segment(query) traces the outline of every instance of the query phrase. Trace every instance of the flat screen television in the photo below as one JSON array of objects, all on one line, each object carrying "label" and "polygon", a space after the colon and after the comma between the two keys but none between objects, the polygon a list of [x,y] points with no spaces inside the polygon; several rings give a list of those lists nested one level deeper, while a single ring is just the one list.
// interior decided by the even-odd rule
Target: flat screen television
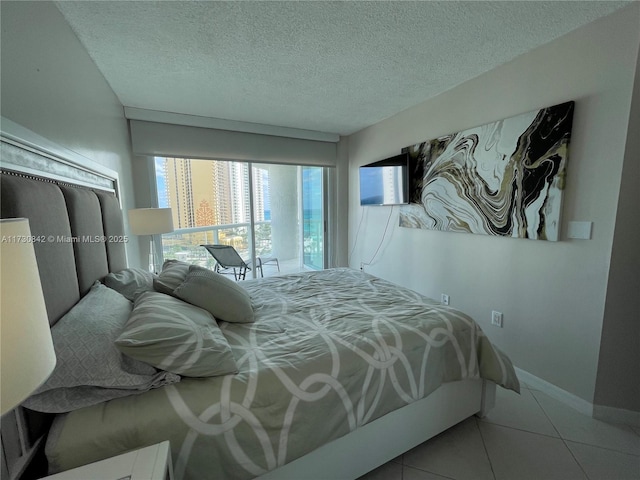
[{"label": "flat screen television", "polygon": [[360,193],[360,204],[364,206],[367,205],[396,205],[409,203],[408,183],[408,154],[403,153],[374,163],[359,167]]}]

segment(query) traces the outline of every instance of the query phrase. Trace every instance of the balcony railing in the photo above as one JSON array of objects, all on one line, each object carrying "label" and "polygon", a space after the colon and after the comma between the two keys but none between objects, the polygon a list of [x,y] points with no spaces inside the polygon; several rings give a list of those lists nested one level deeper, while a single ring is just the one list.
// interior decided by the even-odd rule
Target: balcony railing
[{"label": "balcony railing", "polygon": [[[242,258],[247,259],[251,258],[250,231],[250,223],[244,223],[232,224],[189,228],[175,230],[174,232],[162,235],[162,249],[164,260],[171,259],[179,260],[209,268],[214,268],[215,261],[200,244],[221,244],[232,245],[238,252]],[[265,257],[272,256],[271,221],[255,222],[256,257]]]}]

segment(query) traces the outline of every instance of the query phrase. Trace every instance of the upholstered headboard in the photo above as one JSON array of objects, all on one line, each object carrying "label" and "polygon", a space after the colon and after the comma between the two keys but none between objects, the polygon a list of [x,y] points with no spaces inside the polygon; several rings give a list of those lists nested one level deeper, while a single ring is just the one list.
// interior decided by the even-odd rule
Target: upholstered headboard
[{"label": "upholstered headboard", "polygon": [[[118,194],[118,178],[117,174],[58,146],[3,118],[0,139],[0,217],[5,218],[28,217],[50,325],[54,325],[90,288],[93,283],[113,271],[119,271],[127,266],[123,220]],[[15,418],[2,417],[2,443],[3,455],[2,478],[21,478],[23,463],[29,463],[32,455],[39,450],[40,439],[48,427],[49,419],[42,414],[16,409]],[[24,436],[19,454],[12,447],[19,432]]]},{"label": "upholstered headboard", "polygon": [[117,271],[126,267],[126,257],[124,251],[124,243],[110,240],[124,239],[124,233],[119,204],[115,194],[57,183],[3,169],[0,175],[1,202],[1,218],[28,218],[32,236],[50,324],[54,324],[63,315],[88,291],[95,280],[100,279],[112,271]]},{"label": "upholstered headboard", "polygon": [[125,240],[121,209],[117,195],[117,174],[110,177],[103,172],[93,172],[85,166],[75,165],[42,149],[35,148],[13,138],[9,139],[3,134],[1,147],[2,171],[0,178],[0,217],[5,218],[25,217],[29,219],[49,320],[52,325],[72,307],[90,288],[92,284],[112,271],[117,271],[126,267]]}]

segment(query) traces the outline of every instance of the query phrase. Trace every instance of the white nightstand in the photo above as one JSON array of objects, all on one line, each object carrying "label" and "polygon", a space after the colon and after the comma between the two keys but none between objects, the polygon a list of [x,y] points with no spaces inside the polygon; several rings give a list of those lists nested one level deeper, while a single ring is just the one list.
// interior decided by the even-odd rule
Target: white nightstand
[{"label": "white nightstand", "polygon": [[169,441],[161,443],[133,451],[104,460],[46,477],[42,480],[148,480],[173,480],[173,472]]}]

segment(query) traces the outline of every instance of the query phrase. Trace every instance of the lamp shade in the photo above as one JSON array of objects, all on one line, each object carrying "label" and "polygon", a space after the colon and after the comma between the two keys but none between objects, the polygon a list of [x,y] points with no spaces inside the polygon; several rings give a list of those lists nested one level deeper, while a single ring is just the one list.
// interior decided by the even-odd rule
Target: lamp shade
[{"label": "lamp shade", "polygon": [[141,208],[129,210],[129,221],[132,233],[136,235],[152,235],[173,232],[173,221],[171,208]]},{"label": "lamp shade", "polygon": [[22,402],[48,378],[55,366],[56,360],[33,244],[28,219],[0,219],[0,292],[0,414],[4,414]]}]

